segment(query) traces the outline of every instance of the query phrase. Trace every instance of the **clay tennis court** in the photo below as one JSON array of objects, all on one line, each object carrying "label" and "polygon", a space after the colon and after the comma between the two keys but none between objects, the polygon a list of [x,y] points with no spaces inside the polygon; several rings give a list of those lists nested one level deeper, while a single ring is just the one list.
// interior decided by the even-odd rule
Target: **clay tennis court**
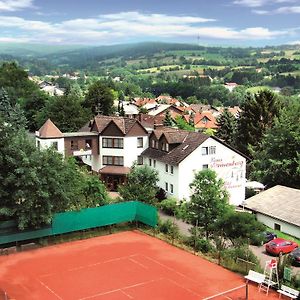
[{"label": "clay tennis court", "polygon": [[[172,246],[158,239],[149,236],[137,231],[131,231],[57,245],[0,257],[0,287],[8,293],[9,299],[24,300],[85,300],[89,299],[102,300],[199,300],[245,284],[244,278],[217,265]],[[262,293],[258,293],[257,286],[249,284],[249,299],[278,299],[277,295],[270,293],[268,297]],[[217,299],[232,299],[225,296]]]}]

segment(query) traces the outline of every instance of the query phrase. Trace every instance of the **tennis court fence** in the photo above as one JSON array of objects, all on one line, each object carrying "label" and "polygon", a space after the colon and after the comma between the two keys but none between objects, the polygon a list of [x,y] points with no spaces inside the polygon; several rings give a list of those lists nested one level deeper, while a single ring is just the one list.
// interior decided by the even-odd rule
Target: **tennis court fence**
[{"label": "tennis court fence", "polygon": [[157,209],[150,205],[137,201],[130,201],[128,202],[122,202],[93,208],[89,208],[78,211],[72,211],[54,214],[51,225],[39,229],[19,231],[14,221],[7,221],[0,223],[0,245],[39,238],[88,229],[129,222],[137,221],[153,227],[157,226]]}]

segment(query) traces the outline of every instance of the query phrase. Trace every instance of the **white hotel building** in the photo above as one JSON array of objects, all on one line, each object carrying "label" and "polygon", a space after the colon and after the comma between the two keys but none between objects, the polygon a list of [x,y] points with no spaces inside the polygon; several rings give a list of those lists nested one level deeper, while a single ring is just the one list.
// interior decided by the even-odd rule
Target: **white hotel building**
[{"label": "white hotel building", "polygon": [[242,154],[218,139],[199,132],[192,132],[164,127],[154,130],[149,134],[139,121],[135,119],[122,117],[97,116],[79,131],[70,133],[62,133],[49,119],[36,133],[36,145],[42,149],[52,146],[65,157],[70,156],[79,157],[81,161],[89,166],[93,171],[98,173],[100,177],[105,183],[109,190],[115,191],[118,185],[126,182],[126,176],[134,162],[150,166],[156,169],[159,175],[159,187],[165,190],[169,196],[173,196],[180,200],[190,198],[191,192],[189,185],[193,181],[195,173],[206,168],[214,169],[219,177],[223,180],[230,196],[230,204],[241,205],[245,198],[246,157]]}]

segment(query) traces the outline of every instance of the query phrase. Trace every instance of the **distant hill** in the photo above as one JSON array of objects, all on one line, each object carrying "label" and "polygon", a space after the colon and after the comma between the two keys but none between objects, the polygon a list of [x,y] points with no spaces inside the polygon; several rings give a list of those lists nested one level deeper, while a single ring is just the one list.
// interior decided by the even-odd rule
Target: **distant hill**
[{"label": "distant hill", "polygon": [[5,54],[15,56],[22,56],[20,57],[29,56],[42,56],[51,54],[64,52],[83,48],[83,46],[65,45],[51,45],[37,44],[15,43],[6,43],[0,42],[0,54]]},{"label": "distant hill", "polygon": [[[193,44],[175,43],[146,42],[142,43],[110,45],[93,47],[94,46],[24,44],[10,43],[0,43],[0,61],[12,60],[16,60],[27,70],[32,74],[37,75],[44,75],[53,72],[63,73],[75,71],[83,71],[100,76],[106,76],[107,72],[116,76],[120,73],[120,68],[127,71],[142,73],[158,73],[160,68],[167,72],[177,72],[181,77],[184,69],[190,68],[201,73],[204,68],[214,67],[216,69],[241,66],[246,67],[263,67],[262,63],[268,63],[269,60],[279,60],[283,58],[289,60],[300,59],[300,49],[299,45],[288,45],[284,46],[259,48],[219,47],[201,46]],[[113,69],[118,69],[118,72],[112,73]]]}]

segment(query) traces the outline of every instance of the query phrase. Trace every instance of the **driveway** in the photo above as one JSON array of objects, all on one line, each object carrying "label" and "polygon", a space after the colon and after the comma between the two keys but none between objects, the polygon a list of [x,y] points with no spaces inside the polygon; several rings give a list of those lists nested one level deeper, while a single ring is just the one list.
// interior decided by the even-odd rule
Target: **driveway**
[{"label": "driveway", "polygon": [[[268,261],[272,259],[273,258],[278,258],[270,255],[265,252],[265,246],[256,246],[250,245],[250,248],[255,255],[259,258],[261,265],[262,268],[264,269],[266,261]],[[293,275],[298,274],[300,275],[300,267],[294,267],[293,265],[292,270]]]},{"label": "driveway", "polygon": [[191,235],[189,231],[190,228],[192,228],[192,225],[186,223],[179,219],[177,219],[171,216],[167,215],[161,211],[159,211],[159,217],[163,220],[167,220],[169,219],[176,224],[179,228],[180,235],[181,234],[186,236],[190,236]]}]

